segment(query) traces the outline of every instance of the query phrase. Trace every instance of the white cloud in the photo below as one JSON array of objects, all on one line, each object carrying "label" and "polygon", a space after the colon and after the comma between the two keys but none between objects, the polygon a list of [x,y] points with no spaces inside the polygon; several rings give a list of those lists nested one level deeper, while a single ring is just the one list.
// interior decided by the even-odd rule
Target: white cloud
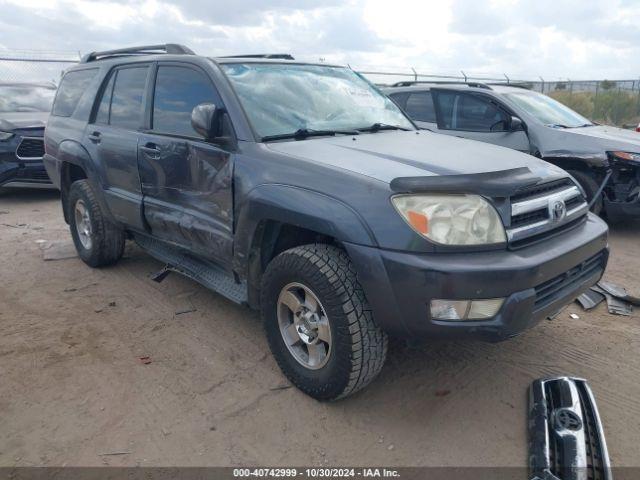
[{"label": "white cloud", "polygon": [[469,74],[508,75],[513,78],[637,78],[640,73],[640,10],[635,0],[487,0],[442,0],[430,2],[419,0],[237,0],[230,1],[212,0],[117,0],[105,1],[75,0],[0,0],[0,45],[8,48],[86,51],[139,44],[173,42],[184,43],[200,53],[214,55],[254,52],[288,52],[307,60],[324,59],[363,68],[418,70],[438,74],[457,74],[462,70]]}]

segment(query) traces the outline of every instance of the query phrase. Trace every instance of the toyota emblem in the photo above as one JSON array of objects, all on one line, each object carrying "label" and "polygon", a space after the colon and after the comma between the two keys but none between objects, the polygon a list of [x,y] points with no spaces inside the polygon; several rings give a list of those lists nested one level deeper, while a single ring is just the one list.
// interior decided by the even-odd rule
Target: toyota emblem
[{"label": "toyota emblem", "polygon": [[554,222],[558,222],[564,219],[566,215],[566,206],[564,201],[560,200],[556,200],[550,205],[550,209],[551,217]]}]

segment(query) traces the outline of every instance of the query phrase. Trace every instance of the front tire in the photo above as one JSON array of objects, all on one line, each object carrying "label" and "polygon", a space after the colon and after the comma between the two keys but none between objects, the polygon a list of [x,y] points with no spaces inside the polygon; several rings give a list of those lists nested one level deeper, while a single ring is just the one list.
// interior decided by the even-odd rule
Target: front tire
[{"label": "front tire", "polygon": [[351,395],[369,384],[383,368],[387,350],[387,336],[374,322],[371,310],[346,252],[336,247],[323,244],[313,244],[290,249],[277,256],[268,266],[263,277],[261,293],[261,310],[269,346],[281,370],[293,384],[305,393],[319,400],[335,400]]},{"label": "front tire", "polygon": [[92,267],[101,267],[116,263],[123,255],[125,243],[125,235],[122,229],[108,220],[104,215],[90,183],[86,180],[79,180],[72,184],[69,193],[68,202],[68,208],[71,234],[79,257],[88,265]]}]

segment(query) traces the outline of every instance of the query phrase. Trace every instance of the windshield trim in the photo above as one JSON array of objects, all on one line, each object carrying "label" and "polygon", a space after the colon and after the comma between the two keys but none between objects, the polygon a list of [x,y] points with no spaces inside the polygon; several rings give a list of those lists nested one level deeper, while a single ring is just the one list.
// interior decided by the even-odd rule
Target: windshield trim
[{"label": "windshield trim", "polygon": [[[365,82],[382,97],[388,98],[393,102],[380,88],[368,79],[347,66],[336,64],[330,64],[313,62],[291,61],[279,59],[245,58],[224,58],[208,57],[217,67],[234,97],[235,102],[243,116],[243,120],[249,128],[253,137],[253,143],[268,143],[273,140],[262,140],[266,137],[271,137],[271,135],[262,135],[257,131],[246,110],[245,106],[238,93],[235,84],[229,76],[224,66],[232,64],[264,64],[271,65],[278,64],[292,66],[296,65],[305,66],[314,66],[350,70],[361,79]],[[412,119],[399,107],[397,107],[399,112],[416,131],[420,129]],[[293,137],[290,139],[277,140],[280,141],[297,141]]]}]

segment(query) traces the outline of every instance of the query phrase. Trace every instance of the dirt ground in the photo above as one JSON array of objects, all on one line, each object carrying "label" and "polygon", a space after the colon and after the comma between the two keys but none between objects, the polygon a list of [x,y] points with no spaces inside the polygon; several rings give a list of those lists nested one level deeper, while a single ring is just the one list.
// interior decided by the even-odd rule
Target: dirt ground
[{"label": "dirt ground", "polygon": [[[498,345],[473,342],[431,342],[417,349],[394,344],[381,376],[363,392],[339,403],[321,404],[290,388],[270,354],[257,315],[222,298],[191,281],[174,274],[158,285],[147,278],[162,265],[131,244],[119,265],[101,270],[90,269],[77,258],[44,261],[43,254],[72,245],[55,192],[3,191],[0,200],[0,466],[96,466],[105,465],[180,466],[263,465],[522,466],[526,464],[526,394],[529,384],[538,377],[564,373],[588,378],[598,401],[614,466],[640,466],[640,308],[631,317],[609,316],[604,305],[587,314],[575,303],[553,321],[547,321],[516,339]],[[639,221],[612,228],[611,240],[612,258],[606,277],[640,296]],[[580,319],[568,317],[574,311]]]}]

